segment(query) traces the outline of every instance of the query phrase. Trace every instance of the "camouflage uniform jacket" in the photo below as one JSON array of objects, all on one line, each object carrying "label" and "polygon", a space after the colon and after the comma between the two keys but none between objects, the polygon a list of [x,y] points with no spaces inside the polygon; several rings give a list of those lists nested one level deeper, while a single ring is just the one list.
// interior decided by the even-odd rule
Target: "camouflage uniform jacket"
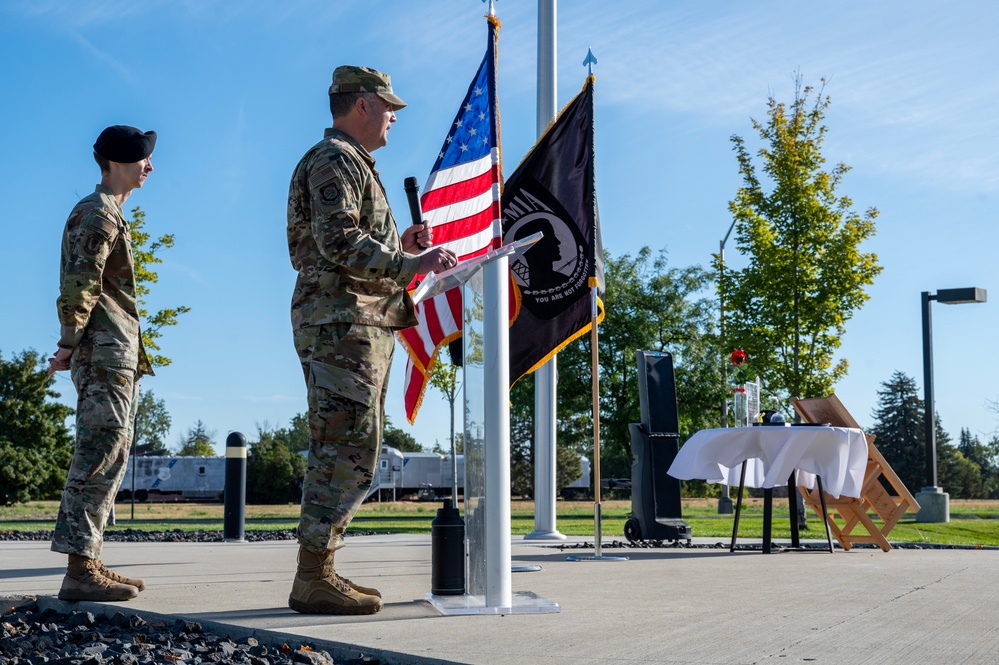
[{"label": "camouflage uniform jacket", "polygon": [[73,362],[136,369],[141,374],[153,374],[142,344],[136,298],[136,283],[128,226],[121,208],[109,189],[98,184],[94,193],[81,200],[71,212],[63,234],[60,276],[60,294],[56,302],[61,327],[60,348],[74,349]]},{"label": "camouflage uniform jacket", "polygon": [[419,257],[402,252],[399,234],[372,156],[352,138],[340,130],[328,128],[323,139],[306,153],[295,169],[289,190],[287,232],[291,262],[298,274],[292,301],[291,314],[293,329],[336,322],[352,322],[398,329],[417,324],[411,298],[405,288],[417,273]]}]

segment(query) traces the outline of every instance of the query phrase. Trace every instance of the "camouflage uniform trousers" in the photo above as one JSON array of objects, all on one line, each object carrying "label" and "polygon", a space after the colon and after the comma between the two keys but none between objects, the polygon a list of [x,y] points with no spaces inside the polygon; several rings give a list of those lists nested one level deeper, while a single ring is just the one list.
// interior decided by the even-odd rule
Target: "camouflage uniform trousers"
[{"label": "camouflage uniform trousers", "polygon": [[92,558],[100,558],[103,542],[103,534],[117,491],[125,472],[133,435],[139,381],[135,370],[81,363],[72,366],[72,378],[78,392],[75,448],[53,535],[51,549],[57,552],[77,554]]},{"label": "camouflage uniform trousers", "polygon": [[298,532],[299,543],[314,552],[344,547],[343,534],[372,484],[382,438],[385,398],[395,341],[392,329],[354,323],[332,323],[300,328],[294,332],[295,345],[301,361],[308,390],[308,415],[310,430],[310,441]]}]

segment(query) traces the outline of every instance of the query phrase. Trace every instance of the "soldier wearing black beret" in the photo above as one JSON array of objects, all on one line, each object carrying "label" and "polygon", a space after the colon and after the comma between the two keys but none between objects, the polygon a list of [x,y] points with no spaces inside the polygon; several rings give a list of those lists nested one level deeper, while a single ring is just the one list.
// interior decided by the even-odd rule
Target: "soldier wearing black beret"
[{"label": "soldier wearing black beret", "polygon": [[94,145],[95,154],[109,161],[125,164],[136,163],[149,158],[155,146],[157,136],[155,131],[142,132],[132,126],[116,125],[107,128],[101,132]]},{"label": "soldier wearing black beret", "polygon": [[145,587],[143,580],[125,577],[108,570],[100,560],[104,531],[129,454],[139,380],[143,374],[153,374],[141,341],[129,228],[122,207],[134,189],[141,188],[152,171],[151,157],[156,141],[156,132],[143,132],[131,126],[115,125],[102,130],[93,147],[94,157],[101,170],[101,181],[94,192],[80,201],[71,212],[63,234],[57,307],[61,330],[57,351],[49,360],[49,373],[69,369],[78,394],[75,449],[52,538],[51,550],[69,555],[69,566],[58,597],[63,600],[120,601],[136,597]]}]

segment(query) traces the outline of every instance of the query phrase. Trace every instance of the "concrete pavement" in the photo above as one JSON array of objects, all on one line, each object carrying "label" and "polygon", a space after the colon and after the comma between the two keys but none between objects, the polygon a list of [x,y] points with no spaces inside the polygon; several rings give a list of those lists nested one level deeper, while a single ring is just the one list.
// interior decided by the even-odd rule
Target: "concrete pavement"
[{"label": "concrete pavement", "polygon": [[[916,550],[790,551],[770,555],[714,549],[612,549],[605,546],[604,554],[631,557],[623,562],[567,562],[567,555],[593,552],[553,550],[554,543],[513,538],[513,565],[541,565],[540,572],[513,573],[513,591],[530,591],[562,605],[561,613],[443,617],[423,599],[430,586],[430,538],[421,535],[353,536],[337,555],[337,568],[344,576],[381,589],[386,607],[371,617],[308,616],[292,612],[286,605],[298,546],[290,540],[253,543],[106,543],[103,561],[125,575],[144,577],[149,588],[137,599],[122,604],[79,604],[93,610],[188,618],[202,623],[206,630],[241,639],[251,635],[303,644],[342,655],[364,653],[397,663],[453,662],[492,665],[547,663],[558,665],[663,663],[706,664],[761,663],[942,664],[999,662],[999,550]],[[0,547],[0,597],[37,596],[44,605],[72,607],[54,599],[65,570],[65,556],[50,552],[48,542],[1,542]]]}]

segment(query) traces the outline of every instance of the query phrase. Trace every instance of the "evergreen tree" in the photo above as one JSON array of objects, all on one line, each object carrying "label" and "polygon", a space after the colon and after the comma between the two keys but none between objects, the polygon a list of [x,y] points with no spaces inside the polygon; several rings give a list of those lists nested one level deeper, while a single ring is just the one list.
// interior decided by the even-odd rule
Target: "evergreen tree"
[{"label": "evergreen tree", "polygon": [[[876,436],[875,444],[909,490],[915,493],[925,486],[927,478],[924,422],[924,401],[919,398],[915,380],[897,370],[888,382],[882,383],[882,389],[878,391],[878,405],[873,414],[875,423],[869,432]],[[944,430],[938,414],[936,420],[937,483],[954,498],[974,498],[982,494],[982,476],[978,464],[964,455],[958,446],[952,445],[950,435]]]},{"label": "evergreen tree", "polygon": [[987,444],[982,444],[978,436],[972,436],[969,430],[962,429],[957,449],[965,458],[978,466],[981,479],[981,491],[974,497],[990,499],[999,498],[999,437],[992,437]]},{"label": "evergreen tree", "polygon": [[882,387],[878,392],[878,404],[872,416],[876,421],[869,433],[876,435],[875,444],[909,490],[914,493],[925,485],[926,473],[924,418],[924,404],[918,395],[915,380],[900,371],[896,371],[889,381],[882,383]]},{"label": "evergreen tree", "polygon": [[984,483],[987,471],[981,464],[988,462],[981,458],[980,454],[985,448],[979,441],[977,437],[972,436],[970,430],[962,427],[957,445],[948,444],[949,454],[940,458],[947,459],[947,468],[938,471],[941,484],[952,497],[959,498],[977,499],[986,498]]},{"label": "evergreen tree", "polygon": [[993,436],[985,446],[982,452],[982,457],[977,460],[982,470],[983,484],[983,493],[986,499],[999,499],[999,437]]},{"label": "evergreen tree", "polygon": [[72,456],[74,441],[64,421],[74,410],[55,401],[60,395],[52,389],[56,378],[46,372],[44,358],[31,349],[12,356],[8,361],[0,354],[0,505],[9,505],[31,500],[56,498],[61,493]]},{"label": "evergreen tree", "polygon": [[966,458],[962,452],[952,442],[950,435],[943,429],[938,413],[935,420],[936,428],[936,448],[938,484],[953,498],[965,499],[980,498],[982,490],[981,471],[976,463]]},{"label": "evergreen tree", "polygon": [[836,192],[849,167],[840,163],[827,172],[821,151],[827,128],[822,124],[830,101],[820,88],[813,103],[808,99],[814,90],[795,78],[795,95],[790,107],[770,97],[767,123],[751,122],[765,145],[756,153],[762,162],[763,176],[758,175],[750,152],[741,136],[731,137],[744,183],[728,206],[735,220],[737,249],[748,257],[749,265],[741,270],[726,270],[719,277],[719,295],[726,303],[726,324],[723,357],[738,347],[748,353],[769,394],[808,397],[828,394],[849,369],[845,357],[833,363],[847,319],[868,299],[865,289],[881,271],[875,254],[859,252],[860,243],[874,235],[877,210],[870,207],[863,216],[853,211],[851,199]]},{"label": "evergreen tree", "polygon": [[212,456],[216,455],[214,447],[215,442],[214,439],[217,434],[216,429],[209,430],[203,422],[199,419],[193,427],[189,428],[188,432],[186,436],[182,435],[179,440],[179,448],[176,454],[178,456]]}]

